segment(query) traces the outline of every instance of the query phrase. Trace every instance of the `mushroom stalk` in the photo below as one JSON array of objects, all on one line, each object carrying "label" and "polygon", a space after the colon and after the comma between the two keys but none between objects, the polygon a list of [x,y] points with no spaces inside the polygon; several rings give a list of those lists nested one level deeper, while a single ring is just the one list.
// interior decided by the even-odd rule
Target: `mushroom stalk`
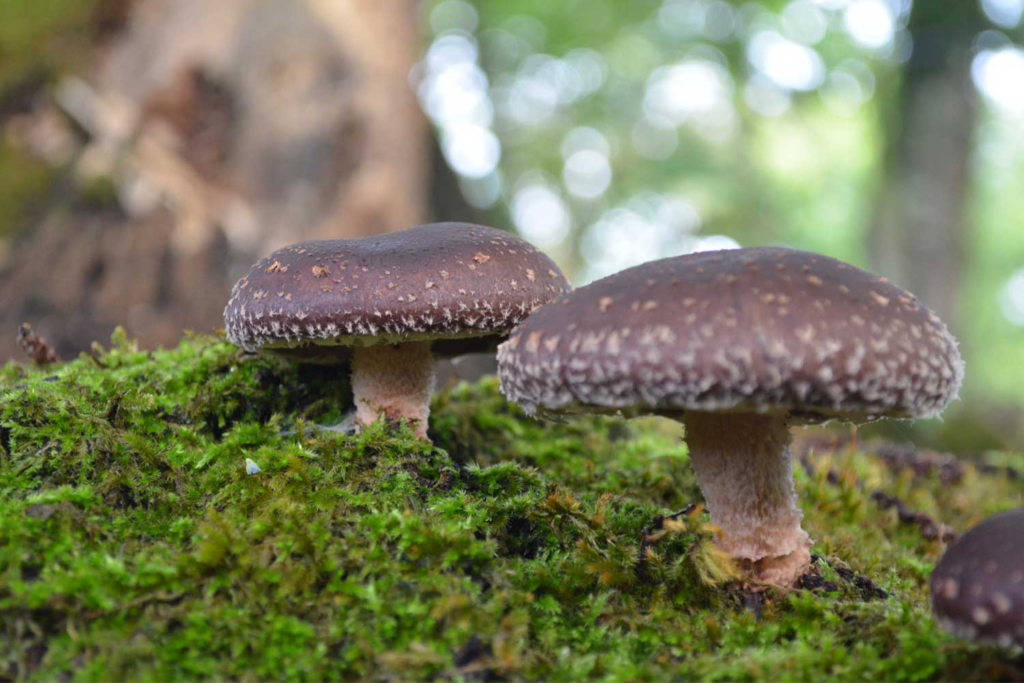
[{"label": "mushroom stalk", "polygon": [[801,526],[802,513],[799,508],[793,481],[791,436],[784,420],[776,416],[748,413],[724,414],[689,412],[683,418],[690,457],[712,520],[721,530],[717,542],[755,581],[780,586],[792,586],[809,569],[811,540]]},{"label": "mushroom stalk", "polygon": [[383,344],[354,348],[352,356],[352,385],[356,410],[356,424],[366,427],[384,416],[390,420],[407,420],[417,436],[426,440],[431,397],[435,386],[434,361],[429,342],[408,342],[399,344]]}]

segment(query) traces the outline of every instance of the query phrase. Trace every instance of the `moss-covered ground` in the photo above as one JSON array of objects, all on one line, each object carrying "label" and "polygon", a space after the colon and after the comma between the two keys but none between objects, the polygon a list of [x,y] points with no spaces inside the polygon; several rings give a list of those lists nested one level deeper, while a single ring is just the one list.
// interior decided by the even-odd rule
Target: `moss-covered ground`
[{"label": "moss-covered ground", "polygon": [[[808,588],[758,597],[729,586],[729,567],[717,557],[701,510],[666,521],[658,519],[701,499],[678,428],[669,421],[596,418],[551,425],[531,421],[501,399],[495,380],[453,387],[436,397],[431,426],[434,446],[413,440],[406,429],[379,424],[355,438],[309,429],[308,424],[338,420],[346,381],[321,370],[304,370],[273,359],[248,356],[213,338],[190,338],[173,350],[145,353],[117,334],[111,345],[64,365],[36,371],[11,364],[0,370],[0,680],[345,679],[817,679],[923,680],[1024,678],[1024,658],[954,640],[930,619],[926,581],[943,545],[871,496],[880,491],[961,531],[991,513],[1024,504],[1024,483],[1000,468],[966,466],[952,478],[935,467],[914,473],[856,448],[817,449],[796,472],[797,486],[821,563]],[[988,465],[1012,465],[1012,455],[989,454]],[[247,457],[263,471],[246,475]]]}]

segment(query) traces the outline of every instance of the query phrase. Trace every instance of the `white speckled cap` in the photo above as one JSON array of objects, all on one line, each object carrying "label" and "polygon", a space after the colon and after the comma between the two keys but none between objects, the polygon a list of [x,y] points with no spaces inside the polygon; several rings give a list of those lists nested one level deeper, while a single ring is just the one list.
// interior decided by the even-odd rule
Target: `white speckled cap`
[{"label": "white speckled cap", "polygon": [[[224,313],[228,339],[247,350],[272,349],[316,361],[331,348],[409,341],[451,340],[451,353],[483,348],[508,332],[535,309],[570,288],[565,277],[548,257],[521,239],[493,228],[461,223],[439,223],[369,238],[307,242],[285,247],[255,264],[247,275],[236,284]],[[436,350],[443,354],[447,349],[442,341]]]},{"label": "white speckled cap", "polygon": [[637,266],[568,293],[526,320],[499,349],[499,373],[505,394],[529,413],[616,410],[673,414],[686,411],[779,413],[810,422],[838,418],[863,422],[880,417],[915,418],[937,416],[957,395],[964,373],[956,342],[941,320],[908,292],[855,267],[824,256],[782,248],[752,248],[680,256]]},{"label": "white speckled cap", "polygon": [[933,609],[938,620],[947,630],[959,636],[986,643],[1008,647],[1015,645],[1024,647],[1024,508],[994,516],[971,529],[948,549],[931,576],[930,585]]}]

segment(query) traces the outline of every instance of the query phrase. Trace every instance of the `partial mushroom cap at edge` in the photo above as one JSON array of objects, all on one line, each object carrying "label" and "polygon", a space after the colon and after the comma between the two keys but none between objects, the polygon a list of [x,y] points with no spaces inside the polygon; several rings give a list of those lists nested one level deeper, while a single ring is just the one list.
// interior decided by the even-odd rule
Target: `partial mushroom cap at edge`
[{"label": "partial mushroom cap at edge", "polygon": [[1024,646],[1024,508],[993,516],[971,529],[949,548],[936,567],[930,579],[933,610],[938,620],[946,630],[960,637],[1004,647]]}]

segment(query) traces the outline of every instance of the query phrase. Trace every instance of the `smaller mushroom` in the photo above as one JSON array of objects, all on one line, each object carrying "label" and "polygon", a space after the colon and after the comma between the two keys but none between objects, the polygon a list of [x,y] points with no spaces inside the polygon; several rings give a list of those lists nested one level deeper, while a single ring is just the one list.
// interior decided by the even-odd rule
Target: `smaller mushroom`
[{"label": "smaller mushroom", "polygon": [[249,351],[265,350],[301,362],[325,364],[350,363],[357,425],[367,425],[382,417],[409,422],[417,436],[426,439],[435,357],[490,351],[531,312],[570,288],[566,279],[550,259],[524,240],[492,228],[462,223],[439,223],[368,238],[306,242],[285,247],[258,262],[235,286],[224,315],[228,340]]},{"label": "smaller mushroom", "polygon": [[946,551],[931,576],[930,587],[933,610],[939,623],[951,634],[981,643],[1009,648],[1015,646],[1024,647],[1024,508],[992,516],[968,531]]}]

